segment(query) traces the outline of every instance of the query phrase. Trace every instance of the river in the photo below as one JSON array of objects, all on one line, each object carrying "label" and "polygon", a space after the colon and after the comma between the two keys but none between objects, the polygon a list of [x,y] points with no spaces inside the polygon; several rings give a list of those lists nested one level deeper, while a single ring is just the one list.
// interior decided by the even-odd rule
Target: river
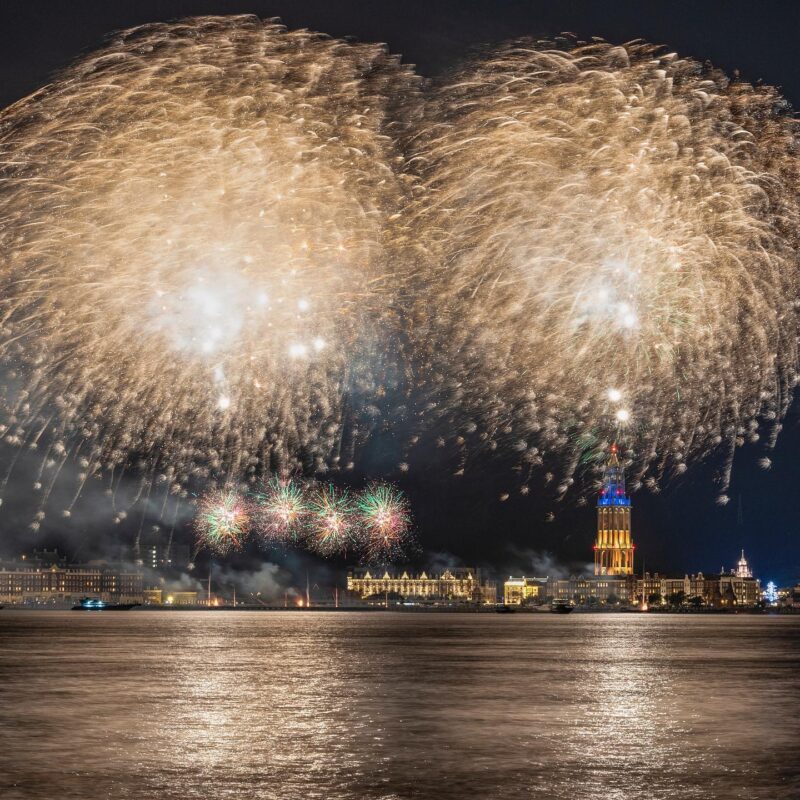
[{"label": "river", "polygon": [[0,796],[5,800],[117,799],[390,800],[397,798],[547,798],[551,800],[800,799],[800,617],[694,616],[627,614],[472,614],[273,612],[28,612],[0,611]]}]

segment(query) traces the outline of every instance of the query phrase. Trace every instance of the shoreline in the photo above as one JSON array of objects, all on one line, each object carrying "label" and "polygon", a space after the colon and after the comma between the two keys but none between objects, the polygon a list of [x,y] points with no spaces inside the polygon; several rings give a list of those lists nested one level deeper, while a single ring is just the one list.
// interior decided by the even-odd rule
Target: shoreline
[{"label": "shoreline", "polygon": [[[282,612],[301,613],[320,612],[343,613],[347,612],[433,614],[497,614],[502,617],[510,614],[529,615],[552,614],[548,606],[522,609],[518,607],[485,606],[392,606],[388,608],[381,606],[313,606],[308,607],[290,606],[219,606],[191,605],[171,606],[141,605],[123,611],[130,612],[166,612],[175,613],[198,612],[230,613],[243,612]],[[625,614],[667,616],[733,616],[738,615],[761,616],[790,616],[800,614],[800,608],[755,608],[719,609],[651,609],[644,611],[634,607],[614,608],[598,608],[575,606],[573,614]],[[7,605],[0,609],[0,615],[5,611],[41,612],[48,611],[72,611],[72,605],[58,606],[41,606]],[[98,609],[94,612],[121,613],[119,609]]]}]

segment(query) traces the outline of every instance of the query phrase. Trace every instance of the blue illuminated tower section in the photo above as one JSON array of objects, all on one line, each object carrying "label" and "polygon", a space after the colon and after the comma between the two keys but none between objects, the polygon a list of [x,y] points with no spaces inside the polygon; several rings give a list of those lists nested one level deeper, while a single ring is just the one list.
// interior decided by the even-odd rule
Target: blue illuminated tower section
[{"label": "blue illuminated tower section", "polygon": [[603,477],[603,483],[597,506],[597,536],[594,548],[595,560],[595,575],[633,575],[634,547],[631,536],[631,502],[626,493],[624,471],[619,462],[617,444],[612,444]]}]

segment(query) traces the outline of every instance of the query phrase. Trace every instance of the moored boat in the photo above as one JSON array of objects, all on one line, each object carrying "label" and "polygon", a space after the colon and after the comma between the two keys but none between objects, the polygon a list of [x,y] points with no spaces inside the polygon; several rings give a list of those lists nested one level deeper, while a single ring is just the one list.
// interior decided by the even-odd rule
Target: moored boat
[{"label": "moored boat", "polygon": [[574,607],[570,601],[565,599],[554,599],[551,603],[550,608],[551,612],[565,614],[571,613],[574,609]]},{"label": "moored boat", "polygon": [[72,610],[91,611],[120,611],[129,610],[140,605],[139,603],[121,604],[116,604],[108,603],[98,598],[93,598],[85,597],[80,600],[79,604],[72,607]]}]

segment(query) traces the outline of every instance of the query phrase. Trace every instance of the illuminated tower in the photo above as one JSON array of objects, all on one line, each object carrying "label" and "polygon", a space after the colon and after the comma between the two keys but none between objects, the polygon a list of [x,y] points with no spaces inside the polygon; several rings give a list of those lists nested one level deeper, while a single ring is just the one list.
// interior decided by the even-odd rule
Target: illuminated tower
[{"label": "illuminated tower", "polygon": [[616,444],[612,444],[610,455],[603,476],[603,484],[597,506],[597,536],[594,548],[595,558],[595,575],[633,575],[634,546],[631,537],[631,503],[625,489],[624,471],[618,460]]},{"label": "illuminated tower", "polygon": [[744,578],[753,578],[752,572],[746,559],[744,554],[744,550],[741,550],[741,559],[737,562],[736,573],[737,577]]}]

